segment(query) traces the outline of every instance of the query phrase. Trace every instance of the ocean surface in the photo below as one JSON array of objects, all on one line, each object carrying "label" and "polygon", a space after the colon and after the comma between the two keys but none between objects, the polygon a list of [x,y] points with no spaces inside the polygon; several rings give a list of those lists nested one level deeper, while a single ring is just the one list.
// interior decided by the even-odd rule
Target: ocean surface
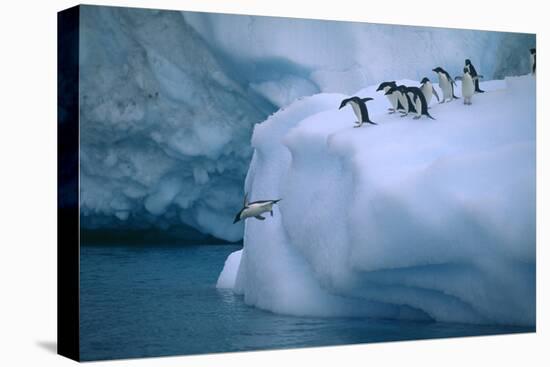
[{"label": "ocean surface", "polygon": [[260,310],[245,304],[242,296],[234,295],[231,291],[216,289],[215,284],[227,256],[242,247],[237,245],[196,245],[192,246],[150,245],[81,245],[80,259],[81,291],[80,297],[81,315],[81,360],[95,360],[278,349],[404,340],[531,332],[534,328],[450,324],[431,322],[409,322],[360,318],[312,318],[284,316]]}]

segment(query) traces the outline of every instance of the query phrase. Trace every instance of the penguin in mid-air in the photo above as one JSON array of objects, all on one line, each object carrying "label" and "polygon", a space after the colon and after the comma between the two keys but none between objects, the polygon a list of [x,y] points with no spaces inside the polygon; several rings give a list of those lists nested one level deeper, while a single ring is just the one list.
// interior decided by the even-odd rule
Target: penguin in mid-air
[{"label": "penguin in mid-air", "polygon": [[413,119],[419,119],[423,115],[428,117],[431,119],[436,120],[428,113],[428,105],[425,97],[422,91],[419,87],[407,87],[406,90],[407,95],[414,106],[414,108],[416,111],[416,115]]},{"label": "penguin in mid-air", "polygon": [[439,103],[443,103],[447,100],[451,101],[459,98],[454,95],[454,88],[455,82],[450,76],[447,71],[440,67],[438,67],[431,70],[438,74],[439,83],[439,87],[443,90],[443,100]]},{"label": "penguin in mid-air", "polygon": [[[465,68],[468,68],[469,73],[472,78],[478,77],[478,74],[474,66],[471,62],[470,59],[465,59]],[[480,89],[479,84],[479,78],[482,78],[482,76],[479,76],[480,77],[474,80],[475,84],[475,92],[480,93],[484,93],[484,91]]]},{"label": "penguin in mid-air", "polygon": [[424,77],[421,82],[421,86],[420,88],[422,92],[424,95],[426,102],[429,105],[434,94],[438,102],[440,101],[439,95],[433,86],[430,80],[426,77]]},{"label": "penguin in mid-air", "polygon": [[374,125],[378,125],[369,119],[368,111],[366,105],[367,101],[373,100],[373,98],[360,98],[356,96],[349,98],[342,101],[339,109],[340,109],[349,104],[352,108],[358,120],[355,127],[361,127],[365,123],[369,123]]},{"label": "penguin in mid-air", "polygon": [[475,77],[472,76],[469,68],[464,67],[463,71],[464,73],[462,77],[458,76],[454,79],[458,80],[462,80],[462,95],[464,99],[464,105],[472,105],[471,99],[475,92],[475,84],[476,80],[478,80],[480,76],[476,75]]},{"label": "penguin in mid-air", "polygon": [[269,212],[273,217],[273,205],[278,203],[282,199],[272,200],[264,200],[247,203],[247,195],[245,194],[244,202],[243,207],[237,214],[235,218],[233,223],[236,223],[247,218],[253,217],[260,220],[266,220],[261,214]]},{"label": "penguin in mid-air", "polygon": [[534,75],[536,72],[536,48],[531,48],[530,51],[530,55],[531,73]]},{"label": "penguin in mid-air", "polygon": [[388,90],[389,90],[393,87],[397,86],[395,81],[390,81],[392,82],[384,82],[380,84],[376,91],[383,91],[386,96],[388,99],[392,107],[388,108],[389,112],[389,114],[392,114],[398,111],[403,111],[404,109],[400,102],[398,101],[397,94],[395,93],[387,94]]}]

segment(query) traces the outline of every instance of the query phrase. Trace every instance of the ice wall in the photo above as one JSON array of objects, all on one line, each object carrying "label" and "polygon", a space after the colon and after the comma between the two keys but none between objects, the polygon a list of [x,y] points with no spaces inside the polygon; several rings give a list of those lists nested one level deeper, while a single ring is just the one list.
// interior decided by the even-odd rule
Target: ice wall
[{"label": "ice wall", "polygon": [[242,224],[232,225],[232,219],[241,206],[243,181],[251,159],[250,139],[254,124],[300,97],[323,92],[351,93],[384,79],[432,77],[431,68],[440,64],[453,73],[459,71],[465,57],[469,57],[486,77],[527,73],[529,56],[524,53],[534,42],[534,37],[514,34],[403,27],[279,18],[240,16],[103,7],[81,6],[81,100],[81,223],[84,228],[161,228],[186,227],[184,237],[202,233],[232,241],[242,239]]},{"label": "ice wall", "polygon": [[[403,118],[386,114],[387,102],[380,98],[368,103],[372,118],[378,125],[353,128],[355,117],[350,107],[338,110],[340,102],[347,95],[322,93],[296,102],[255,127],[252,142],[255,151],[245,185],[251,199],[284,198],[276,208],[274,217],[262,221],[247,219],[243,251],[232,255],[221,274],[218,286],[231,288],[244,295],[246,303],[276,312],[300,315],[364,315],[376,317],[427,319],[449,322],[535,325],[535,80],[531,75],[481,84],[488,93],[475,95],[471,106],[465,106],[461,100],[441,105],[433,105],[430,112],[437,120]],[[361,97],[378,97],[374,86],[359,91]]]}]

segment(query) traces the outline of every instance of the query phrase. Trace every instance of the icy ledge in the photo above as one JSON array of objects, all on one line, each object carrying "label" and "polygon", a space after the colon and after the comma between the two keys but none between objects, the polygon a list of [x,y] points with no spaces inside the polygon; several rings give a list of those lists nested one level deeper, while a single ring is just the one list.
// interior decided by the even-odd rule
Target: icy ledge
[{"label": "icy ledge", "polygon": [[363,316],[393,318],[426,319],[449,322],[535,325],[535,82],[531,75],[482,84],[487,93],[474,96],[473,106],[464,106],[461,101],[432,106],[431,113],[437,120],[414,120],[386,114],[387,102],[370,87],[357,94],[377,98],[369,105],[372,119],[380,125],[353,129],[354,116],[350,108],[337,109],[344,94],[321,94],[299,100],[255,127],[252,143],[255,150],[244,187],[252,199],[283,197],[273,216],[264,221],[248,220],[245,227],[244,249],[229,256],[217,285],[244,295],[246,303],[278,313],[319,316]]}]

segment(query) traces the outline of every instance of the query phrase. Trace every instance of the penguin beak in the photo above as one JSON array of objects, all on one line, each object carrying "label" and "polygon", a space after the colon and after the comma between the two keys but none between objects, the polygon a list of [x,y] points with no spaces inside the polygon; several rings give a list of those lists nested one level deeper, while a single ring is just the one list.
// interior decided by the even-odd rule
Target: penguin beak
[{"label": "penguin beak", "polygon": [[340,109],[341,109],[347,104],[344,102],[342,102],[339,108]]}]

